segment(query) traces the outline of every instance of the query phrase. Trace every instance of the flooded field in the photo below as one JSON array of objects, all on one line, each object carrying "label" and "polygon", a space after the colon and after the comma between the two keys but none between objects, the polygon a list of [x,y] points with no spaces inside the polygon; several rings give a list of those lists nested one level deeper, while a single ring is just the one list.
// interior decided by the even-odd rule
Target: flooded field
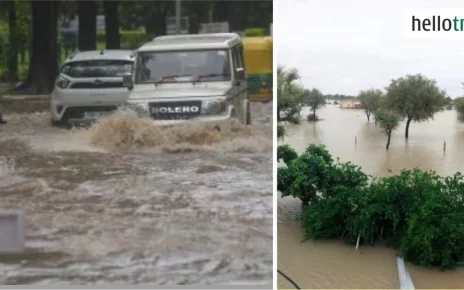
[{"label": "flooded field", "polygon": [[[385,149],[387,139],[385,135],[373,122],[367,123],[367,118],[362,110],[341,109],[332,105],[328,105],[317,113],[322,120],[316,123],[303,121],[301,125],[289,126],[283,143],[289,144],[300,153],[311,143],[325,144],[332,155],[344,161],[350,161],[362,167],[364,172],[377,176],[399,173],[401,169],[417,167],[427,170],[433,170],[442,175],[450,175],[458,171],[464,171],[464,124],[457,123],[455,111],[445,111],[438,114],[429,122],[411,124],[408,142],[404,137],[404,123],[392,135],[392,142],[388,153]],[[365,246],[356,251],[354,247],[339,241],[308,241],[301,243],[305,234],[295,218],[301,211],[301,201],[288,197],[283,199],[278,197],[278,268],[290,277],[302,288],[399,288],[399,282],[396,261],[396,251],[379,245],[369,247]],[[407,263],[406,265],[416,289],[435,288],[464,288],[464,269],[460,268],[453,271],[441,272],[436,269],[417,267]],[[277,287],[290,289],[295,288],[279,274]],[[305,110],[301,115],[306,116],[309,112]],[[442,149],[446,141],[446,152]]]},{"label": "flooded field", "polygon": [[0,256],[0,284],[155,284],[159,285],[180,284],[272,284],[272,104],[252,104],[253,127],[249,128],[236,125],[218,132],[206,125],[164,129],[155,128],[146,121],[123,112],[109,117],[87,130],[72,131],[50,127],[50,115],[46,112],[35,112],[37,107],[48,108],[38,101],[32,105],[9,104],[5,106],[7,125],[0,127],[0,155],[4,157],[0,169],[0,208],[22,210],[25,214],[25,233],[27,252],[20,255]]}]

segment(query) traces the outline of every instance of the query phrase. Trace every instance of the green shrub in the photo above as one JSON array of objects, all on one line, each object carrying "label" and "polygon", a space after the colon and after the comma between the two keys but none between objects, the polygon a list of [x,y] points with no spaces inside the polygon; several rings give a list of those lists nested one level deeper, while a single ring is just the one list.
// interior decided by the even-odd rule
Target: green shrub
[{"label": "green shrub", "polygon": [[246,37],[264,36],[268,35],[266,29],[262,28],[246,28],[244,32]]},{"label": "green shrub", "polygon": [[321,239],[340,238],[353,245],[360,236],[360,244],[372,244],[378,241],[385,241],[389,245],[399,250],[400,255],[412,263],[424,266],[437,266],[443,269],[454,267],[458,262],[464,261],[464,191],[464,178],[459,172],[450,177],[442,177],[433,172],[405,169],[398,175],[371,180],[358,166],[349,163],[334,162],[324,146],[310,145],[304,153],[298,156],[292,148],[286,145],[278,148],[278,159],[288,159],[287,167],[278,169],[278,189],[283,195],[300,198],[305,208],[299,217],[305,232],[305,239]]}]

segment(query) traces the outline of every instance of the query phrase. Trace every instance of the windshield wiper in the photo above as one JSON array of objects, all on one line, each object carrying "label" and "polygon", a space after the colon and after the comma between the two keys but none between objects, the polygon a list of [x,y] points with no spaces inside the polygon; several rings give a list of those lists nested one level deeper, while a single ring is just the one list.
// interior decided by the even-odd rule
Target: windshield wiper
[{"label": "windshield wiper", "polygon": [[175,75],[171,75],[163,76],[158,80],[154,82],[155,84],[156,85],[165,81],[166,79],[170,79],[184,77],[191,76],[191,74],[177,74]]}]

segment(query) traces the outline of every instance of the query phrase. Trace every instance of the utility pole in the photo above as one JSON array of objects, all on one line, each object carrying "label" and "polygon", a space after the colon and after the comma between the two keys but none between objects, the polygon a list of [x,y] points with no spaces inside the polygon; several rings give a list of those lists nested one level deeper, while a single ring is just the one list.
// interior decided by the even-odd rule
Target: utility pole
[{"label": "utility pole", "polygon": [[181,28],[181,0],[176,0],[176,33],[179,34],[180,34]]}]

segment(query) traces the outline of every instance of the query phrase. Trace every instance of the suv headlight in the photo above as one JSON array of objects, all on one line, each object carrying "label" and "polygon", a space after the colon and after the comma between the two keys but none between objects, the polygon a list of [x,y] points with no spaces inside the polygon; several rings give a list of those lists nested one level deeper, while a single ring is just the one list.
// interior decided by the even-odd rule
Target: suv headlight
[{"label": "suv headlight", "polygon": [[61,76],[59,76],[56,81],[55,84],[58,87],[62,89],[66,88],[70,84],[70,80],[67,79]]},{"label": "suv headlight", "polygon": [[133,111],[137,114],[141,116],[145,116],[149,115],[149,108],[147,104],[139,103],[124,103],[126,104],[122,107],[125,109],[129,109]]},{"label": "suv headlight", "polygon": [[202,109],[201,111],[203,115],[217,115],[224,114],[227,110],[227,101],[224,99],[217,99],[215,100],[206,100],[202,102]]}]

